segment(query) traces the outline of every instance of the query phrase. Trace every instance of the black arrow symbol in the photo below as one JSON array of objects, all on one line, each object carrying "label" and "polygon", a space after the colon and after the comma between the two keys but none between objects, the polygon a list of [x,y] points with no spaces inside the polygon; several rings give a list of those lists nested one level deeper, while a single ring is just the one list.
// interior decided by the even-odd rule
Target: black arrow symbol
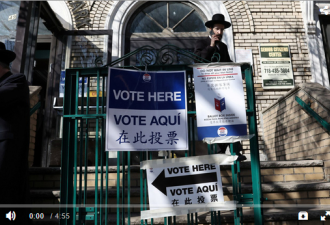
[{"label": "black arrow symbol", "polygon": [[193,175],[187,175],[172,177],[165,177],[165,171],[164,169],[152,183],[153,186],[155,187],[165,195],[167,196],[167,193],[166,188],[169,187],[179,186],[196,184],[213,182],[217,182],[217,172],[199,174]]}]

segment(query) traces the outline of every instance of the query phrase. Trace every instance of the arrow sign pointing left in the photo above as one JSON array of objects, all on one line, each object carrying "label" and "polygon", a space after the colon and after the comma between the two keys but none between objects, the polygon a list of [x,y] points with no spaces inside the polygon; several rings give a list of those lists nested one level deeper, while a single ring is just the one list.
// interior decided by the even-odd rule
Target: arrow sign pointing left
[{"label": "arrow sign pointing left", "polygon": [[192,175],[187,175],[172,177],[165,177],[165,170],[162,170],[162,171],[158,176],[151,184],[155,187],[165,195],[167,196],[167,193],[166,188],[169,187],[198,184],[202,183],[217,182],[217,173],[215,172],[207,173]]}]

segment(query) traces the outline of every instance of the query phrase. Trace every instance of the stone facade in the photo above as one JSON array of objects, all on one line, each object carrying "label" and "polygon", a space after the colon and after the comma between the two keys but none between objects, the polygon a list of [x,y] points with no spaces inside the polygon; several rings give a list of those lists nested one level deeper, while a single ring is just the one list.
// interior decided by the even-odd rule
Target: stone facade
[{"label": "stone facade", "polygon": [[264,126],[265,150],[269,160],[292,160],[313,159],[324,160],[325,171],[328,181],[330,177],[330,155],[329,151],[330,147],[330,136],[328,131],[315,119],[311,116],[299,105],[295,99],[296,95],[307,104],[311,102],[311,108],[326,121],[330,123],[330,91],[315,83],[309,83],[307,84],[297,86],[285,96],[276,102],[263,112]]},{"label": "stone facade", "polygon": [[[101,34],[100,36],[74,36],[72,42],[71,59],[70,68],[83,68],[99,66],[103,65],[102,60],[106,63],[106,59],[103,58],[104,56],[103,52],[105,51],[104,46],[104,38]],[[91,30],[103,30],[104,28],[105,22],[112,4],[112,1],[85,1],[85,5],[81,8],[89,10],[89,15],[90,23],[89,21],[90,26],[86,25],[81,27],[77,27],[77,21],[79,18],[72,16],[73,20],[73,24],[75,29]],[[72,15],[76,14],[73,12],[74,8],[67,1],[66,3]]]},{"label": "stone facade", "polygon": [[[89,13],[88,18],[90,18],[90,26],[86,25],[82,27],[79,27],[79,29],[88,30],[93,30],[104,29],[105,22],[108,15],[110,9],[113,3],[113,1],[84,1],[86,4],[80,9],[85,9],[89,10]],[[74,6],[70,5],[69,1],[66,2],[66,3],[72,15],[76,14],[72,11],[74,10]],[[77,30],[77,18],[78,20],[81,18],[73,17],[72,16],[74,26]]]}]

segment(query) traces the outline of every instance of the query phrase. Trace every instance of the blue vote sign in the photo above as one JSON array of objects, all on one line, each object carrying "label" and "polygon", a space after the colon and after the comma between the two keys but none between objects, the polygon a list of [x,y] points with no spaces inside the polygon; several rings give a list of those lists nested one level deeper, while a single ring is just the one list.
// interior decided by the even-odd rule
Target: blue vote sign
[{"label": "blue vote sign", "polygon": [[168,150],[188,150],[187,114],[186,89],[186,82],[185,71],[167,71],[149,72],[113,68],[109,68],[108,84],[107,89],[106,148],[109,151],[123,151]]}]

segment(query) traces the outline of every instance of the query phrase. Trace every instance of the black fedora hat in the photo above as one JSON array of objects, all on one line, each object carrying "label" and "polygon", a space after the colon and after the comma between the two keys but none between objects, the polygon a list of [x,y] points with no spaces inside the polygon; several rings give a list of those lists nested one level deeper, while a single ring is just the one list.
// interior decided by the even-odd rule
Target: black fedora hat
[{"label": "black fedora hat", "polygon": [[9,65],[11,61],[12,62],[16,57],[16,54],[13,52],[9,50],[6,50],[5,44],[2,42],[0,42],[0,62],[2,62]]},{"label": "black fedora hat", "polygon": [[230,27],[231,25],[232,24],[226,21],[225,20],[224,15],[222,14],[215,14],[212,16],[212,20],[206,22],[205,25],[206,27],[211,28],[212,28],[214,24],[223,24],[225,27],[225,29]]}]

